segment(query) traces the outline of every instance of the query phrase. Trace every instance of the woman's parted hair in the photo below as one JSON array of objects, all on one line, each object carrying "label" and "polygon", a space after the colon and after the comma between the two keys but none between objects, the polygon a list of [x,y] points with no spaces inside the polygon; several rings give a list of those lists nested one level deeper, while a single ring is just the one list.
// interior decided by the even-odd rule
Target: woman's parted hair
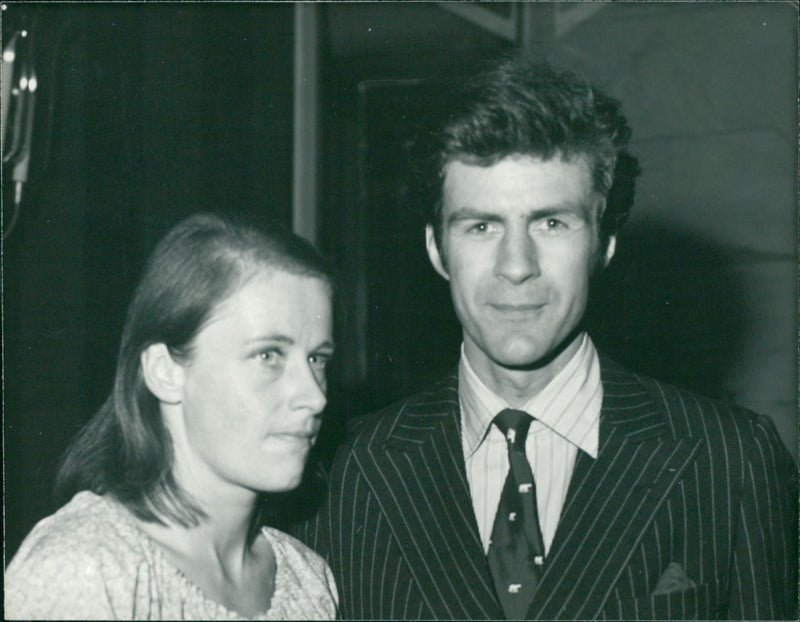
[{"label": "woman's parted hair", "polygon": [[153,251],[128,309],[119,351],[113,390],[103,405],[82,430],[67,450],[56,480],[56,499],[63,503],[78,491],[87,489],[99,494],[111,494],[143,520],[161,522],[167,517],[185,526],[196,524],[203,514],[174,479],[172,442],[161,417],[157,398],[151,394],[144,381],[140,361],[142,352],[153,343],[164,343],[177,360],[189,357],[196,336],[217,306],[238,290],[255,271],[270,269],[322,279],[334,291],[336,281],[333,268],[310,243],[279,227],[266,233],[212,214],[197,214],[182,221],[172,229]]},{"label": "woman's parted hair", "polygon": [[633,202],[633,182],[639,171],[637,160],[624,151],[632,132],[621,112],[619,102],[593,87],[573,72],[556,70],[547,64],[536,62],[524,56],[516,56],[497,61],[490,69],[479,74],[466,84],[456,100],[456,108],[430,132],[426,147],[420,147],[428,152],[425,176],[428,180],[428,222],[434,225],[437,243],[441,251],[442,219],[442,190],[446,165],[454,160],[488,167],[509,156],[534,156],[545,160],[555,157],[569,159],[582,156],[588,159],[595,189],[607,198],[607,207],[601,225],[601,244],[604,249],[609,237],[625,220]]}]

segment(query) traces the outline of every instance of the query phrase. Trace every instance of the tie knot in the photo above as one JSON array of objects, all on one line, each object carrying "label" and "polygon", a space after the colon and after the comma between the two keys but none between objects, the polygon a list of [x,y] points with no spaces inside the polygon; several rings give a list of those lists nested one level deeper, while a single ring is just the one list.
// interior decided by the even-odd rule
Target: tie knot
[{"label": "tie knot", "polygon": [[504,435],[510,445],[524,447],[524,441],[527,435],[530,424],[534,418],[526,412],[512,409],[505,409],[498,414],[494,419],[494,423]]}]

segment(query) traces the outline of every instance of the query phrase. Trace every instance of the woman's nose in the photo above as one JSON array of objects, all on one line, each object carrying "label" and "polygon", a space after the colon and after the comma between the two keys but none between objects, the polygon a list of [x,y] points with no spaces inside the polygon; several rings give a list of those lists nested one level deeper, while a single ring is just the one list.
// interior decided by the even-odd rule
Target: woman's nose
[{"label": "woman's nose", "polygon": [[306,361],[298,364],[294,374],[294,389],[290,401],[290,406],[294,409],[304,409],[316,414],[320,412],[325,408],[327,401],[324,377],[320,379],[312,368],[310,362]]}]

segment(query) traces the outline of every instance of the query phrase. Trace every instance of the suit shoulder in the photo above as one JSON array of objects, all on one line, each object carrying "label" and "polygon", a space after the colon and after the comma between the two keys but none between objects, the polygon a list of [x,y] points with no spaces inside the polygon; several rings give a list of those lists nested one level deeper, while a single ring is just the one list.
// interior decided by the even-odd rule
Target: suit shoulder
[{"label": "suit shoulder", "polygon": [[706,438],[709,442],[734,443],[741,446],[748,446],[755,440],[769,444],[781,443],[774,424],[771,418],[727,401],[706,396],[642,374],[622,371],[617,369],[610,374],[613,382],[637,382],[646,390],[650,397],[662,413],[675,436],[689,436]]},{"label": "suit shoulder", "polygon": [[452,374],[416,393],[398,400],[375,411],[357,417],[350,426],[344,447],[348,449],[385,440],[392,432],[405,415],[410,412],[418,413],[430,410],[439,411],[450,406],[458,400],[456,374]]}]

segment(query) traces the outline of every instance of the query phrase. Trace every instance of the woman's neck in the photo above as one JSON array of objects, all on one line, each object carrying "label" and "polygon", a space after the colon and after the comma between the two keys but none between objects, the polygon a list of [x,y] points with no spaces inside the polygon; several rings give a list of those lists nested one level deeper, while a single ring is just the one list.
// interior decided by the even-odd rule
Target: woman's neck
[{"label": "woman's neck", "polygon": [[185,527],[167,519],[164,525],[149,522],[145,531],[169,551],[180,556],[200,561],[212,567],[217,565],[226,575],[237,576],[250,547],[250,534],[255,513],[255,499],[203,499],[193,495],[193,500],[204,514],[196,526]]},{"label": "woman's neck", "polygon": [[273,552],[267,540],[261,537],[251,541],[250,534],[254,513],[253,505],[247,508],[230,504],[219,503],[213,504],[199,503],[206,515],[197,526],[185,527],[170,521],[165,524],[138,521],[142,529],[163,551],[166,559],[202,590],[206,597],[248,617],[268,610],[274,586],[276,566]]}]

